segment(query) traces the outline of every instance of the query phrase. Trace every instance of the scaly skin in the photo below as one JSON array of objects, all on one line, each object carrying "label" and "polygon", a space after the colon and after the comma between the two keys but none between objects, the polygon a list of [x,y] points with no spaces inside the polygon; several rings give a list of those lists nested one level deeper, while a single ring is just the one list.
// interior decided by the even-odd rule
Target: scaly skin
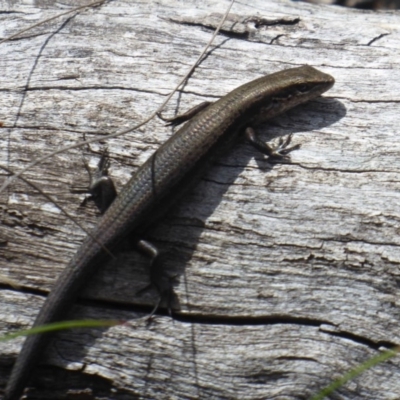
[{"label": "scaly skin", "polygon": [[[34,326],[61,320],[77,296],[83,282],[92,275],[100,264],[101,259],[108,255],[104,249],[111,249],[125,235],[132,232],[139,239],[143,229],[173,201],[189,187],[216,156],[226,150],[240,132],[257,121],[272,118],[299,104],[306,102],[320,95],[333,86],[334,81],[332,77],[308,66],[286,70],[262,77],[239,87],[198,113],[161,146],[135,173],[105,213],[98,225],[86,239],[59,278],[35,320]],[[44,350],[49,339],[48,335],[39,334],[27,337],[14,366],[6,388],[4,400],[18,400],[26,386],[32,371]],[[254,144],[260,149],[260,142]]]}]

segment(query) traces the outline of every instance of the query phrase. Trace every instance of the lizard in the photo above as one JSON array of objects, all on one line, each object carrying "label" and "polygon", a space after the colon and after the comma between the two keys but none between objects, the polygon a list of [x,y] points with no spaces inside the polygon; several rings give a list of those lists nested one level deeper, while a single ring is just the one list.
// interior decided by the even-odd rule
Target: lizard
[{"label": "lizard", "polygon": [[[83,282],[95,272],[104,257],[109,255],[112,248],[125,236],[131,233],[136,239],[137,247],[151,258],[150,279],[162,298],[170,289],[162,287],[160,267],[157,263],[158,250],[154,245],[141,239],[141,235],[146,228],[153,223],[183,194],[201,177],[205,169],[221,154],[231,146],[242,132],[250,144],[269,157],[280,159],[287,158],[288,153],[299,146],[289,147],[291,136],[274,147],[260,140],[253,127],[294,107],[317,97],[332,87],[335,81],[333,77],[310,66],[304,65],[263,76],[239,87],[212,103],[203,103],[181,117],[177,117],[169,122],[176,123],[187,122],[150,156],[148,160],[136,171],[114,200],[110,199],[104,209],[107,209],[98,224],[85,240],[57,280],[55,285],[45,301],[34,323],[34,327],[61,320],[73,301],[77,298]],[[14,365],[5,390],[4,400],[18,400],[29,381],[32,370],[35,366],[49,339],[48,334],[38,334],[27,337]]]}]

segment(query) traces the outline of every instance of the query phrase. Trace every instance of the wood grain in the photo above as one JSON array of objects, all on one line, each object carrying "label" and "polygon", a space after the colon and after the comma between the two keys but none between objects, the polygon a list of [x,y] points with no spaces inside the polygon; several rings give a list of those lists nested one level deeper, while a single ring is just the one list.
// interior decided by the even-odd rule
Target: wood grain
[{"label": "wood grain", "polygon": [[[303,146],[292,154],[292,164],[272,164],[243,142],[213,166],[194,190],[169,213],[147,237],[164,250],[166,271],[176,276],[174,285],[176,320],[160,314],[149,327],[141,320],[136,320],[145,305],[151,308],[158,296],[153,291],[136,295],[148,282],[147,260],[130,249],[129,239],[114,261],[102,266],[81,295],[86,301],[71,311],[71,318],[122,318],[130,324],[101,331],[65,332],[55,341],[33,383],[32,397],[54,399],[84,393],[91,398],[128,399],[132,398],[305,399],[354,366],[377,354],[380,348],[400,343],[399,325],[400,195],[398,127],[400,123],[399,16],[282,1],[266,2],[255,0],[247,5],[236,3],[207,57],[165,111],[166,116],[183,111],[204,100],[215,100],[239,85],[271,72],[308,63],[334,76],[337,84],[323,97],[258,128],[265,140],[274,140],[293,132],[295,141]],[[152,113],[183,75],[208,41],[228,3],[196,0],[133,2],[115,1],[41,26],[0,46],[0,164],[17,171],[30,161],[69,143],[128,128]],[[4,277],[0,292],[0,330],[4,333],[30,326],[46,295],[85,235],[54,206],[28,186],[18,182],[6,193],[1,194],[0,273]],[[89,228],[99,219],[94,207],[78,207],[84,196],[70,193],[71,186],[88,184],[82,157],[94,167],[103,148],[107,145],[112,159],[111,173],[119,187],[174,131],[156,119],[144,127],[121,138],[56,156],[25,174]],[[379,365],[338,390],[339,399],[396,399],[400,391],[398,359]],[[66,9],[44,2],[37,7],[2,1],[0,11],[0,39]],[[0,346],[0,384],[4,385],[21,342],[17,341]],[[20,284],[24,290],[12,289],[9,279]]]}]

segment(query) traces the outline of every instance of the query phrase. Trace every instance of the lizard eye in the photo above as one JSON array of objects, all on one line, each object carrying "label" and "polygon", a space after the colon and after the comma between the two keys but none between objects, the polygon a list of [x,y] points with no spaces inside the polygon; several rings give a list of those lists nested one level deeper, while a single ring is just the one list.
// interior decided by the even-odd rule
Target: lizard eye
[{"label": "lizard eye", "polygon": [[310,88],[309,85],[305,84],[300,84],[302,85],[297,86],[297,88],[296,88],[299,92],[304,93],[308,92]]}]

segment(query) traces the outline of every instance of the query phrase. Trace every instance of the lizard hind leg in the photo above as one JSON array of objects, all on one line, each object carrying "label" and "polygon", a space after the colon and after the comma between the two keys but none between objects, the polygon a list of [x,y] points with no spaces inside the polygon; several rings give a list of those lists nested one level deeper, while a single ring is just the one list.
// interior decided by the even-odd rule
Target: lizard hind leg
[{"label": "lizard hind leg", "polygon": [[117,192],[114,184],[112,180],[108,175],[108,171],[110,163],[108,153],[106,149],[102,155],[99,161],[96,173],[92,177],[89,171],[91,181],[89,189],[90,199],[94,201],[99,210],[102,214],[106,211],[117,196]]},{"label": "lizard hind leg", "polygon": [[95,172],[93,174],[86,160],[83,158],[83,163],[89,177],[90,182],[88,186],[82,187],[71,188],[71,192],[81,194],[83,193],[88,194],[81,203],[80,207],[86,206],[89,201],[93,201],[101,214],[104,214],[116,197],[117,193],[115,186],[112,180],[108,175],[108,171],[110,163],[107,148],[102,153]]},{"label": "lizard hind leg", "polygon": [[170,317],[172,314],[171,304],[172,300],[172,291],[171,278],[166,275],[164,270],[164,266],[161,259],[159,250],[151,243],[145,240],[140,240],[137,245],[138,250],[146,255],[150,258],[150,284],[145,287],[138,292],[138,295],[152,288],[155,288],[159,295],[159,299],[148,317],[149,321],[157,311],[163,299],[167,301],[168,310]]}]

